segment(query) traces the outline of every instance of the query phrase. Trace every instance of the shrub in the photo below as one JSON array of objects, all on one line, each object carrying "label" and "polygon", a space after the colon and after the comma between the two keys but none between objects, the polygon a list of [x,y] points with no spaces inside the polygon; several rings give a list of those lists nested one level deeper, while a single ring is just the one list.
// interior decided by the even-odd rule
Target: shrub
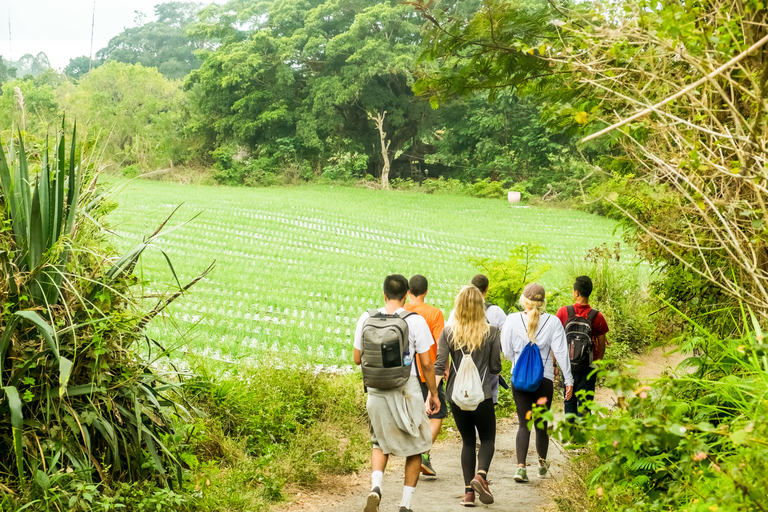
[{"label": "shrub", "polygon": [[[652,384],[615,372],[601,371],[608,385],[622,397],[619,408],[611,411],[592,401],[587,405],[594,413],[571,424],[560,422],[557,435],[577,448],[587,446],[594,467],[585,479],[590,499],[589,510],[625,510],[629,512],[672,510],[701,512],[718,510],[741,511],[760,510],[768,500],[768,474],[763,469],[768,459],[768,408],[764,399],[768,391],[768,368],[765,363],[768,346],[763,341],[763,334],[756,319],[752,317],[752,331],[741,338],[721,339],[711,333],[700,331],[711,347],[708,355],[690,358],[683,363],[684,370],[678,369],[678,376],[662,378]],[[538,411],[539,417],[551,417],[551,413]]]},{"label": "shrub", "polygon": [[516,311],[518,305],[519,297],[527,284],[535,282],[550,269],[550,265],[535,263],[535,258],[543,251],[542,247],[535,243],[525,243],[517,246],[510,250],[508,259],[504,260],[485,258],[471,258],[470,261],[489,278],[490,284],[486,298],[490,302],[499,306],[506,312]]},{"label": "shrub", "polygon": [[[85,183],[76,156],[74,137],[69,153],[62,134],[50,158],[41,160],[37,180],[32,179],[23,140],[18,141],[18,154],[13,142],[7,157],[0,147],[0,187],[3,203],[0,237],[0,288],[5,298],[2,319],[4,327],[0,345],[0,467],[8,479],[4,485],[14,488],[21,498],[39,499],[53,509],[66,510],[81,498],[88,502],[98,482],[153,478],[161,483],[180,473],[180,464],[167,442],[175,431],[167,409],[178,386],[157,373],[133,351],[147,322],[174,299],[166,296],[149,312],[134,302],[132,271],[143,251],[155,240],[157,233],[118,259],[106,244],[104,231],[98,221],[109,209],[92,183]],[[65,488],[80,487],[75,493],[51,493],[58,481]]]},{"label": "shrub", "polygon": [[491,181],[489,177],[485,179],[476,181],[476,182],[468,187],[469,194],[475,197],[484,198],[493,198],[495,199],[506,198],[507,194],[502,182],[498,181]]}]

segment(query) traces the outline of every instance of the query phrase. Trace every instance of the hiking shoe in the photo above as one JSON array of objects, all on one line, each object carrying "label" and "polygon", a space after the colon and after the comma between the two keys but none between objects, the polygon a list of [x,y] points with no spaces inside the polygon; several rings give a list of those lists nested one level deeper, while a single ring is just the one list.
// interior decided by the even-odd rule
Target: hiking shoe
[{"label": "hiking shoe", "polygon": [[478,474],[473,478],[470,484],[471,487],[481,502],[486,505],[494,503],[494,499],[489,489],[489,483],[482,475]]},{"label": "hiking shoe", "polygon": [[550,466],[550,462],[544,461],[540,461],[538,468],[538,477],[543,479],[546,475]]},{"label": "hiking shoe", "polygon": [[436,473],[432,467],[429,455],[427,454],[422,454],[421,470],[421,474],[432,477],[437,477]]},{"label": "hiking shoe", "polygon": [[528,482],[527,472],[526,468],[522,467],[518,467],[516,471],[514,476],[514,480],[517,482]]},{"label": "hiking shoe", "polygon": [[475,492],[473,491],[467,491],[464,497],[460,503],[462,506],[469,507],[475,507]]},{"label": "hiking shoe", "polygon": [[363,512],[379,512],[379,504],[381,500],[381,489],[377,486],[372,489],[369,494],[367,500],[366,505]]}]

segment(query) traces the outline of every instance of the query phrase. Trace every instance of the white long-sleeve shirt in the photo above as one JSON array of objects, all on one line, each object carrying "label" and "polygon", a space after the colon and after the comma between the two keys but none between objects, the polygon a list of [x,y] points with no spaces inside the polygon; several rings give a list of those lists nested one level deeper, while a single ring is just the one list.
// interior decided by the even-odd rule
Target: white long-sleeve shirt
[{"label": "white long-sleeve shirt", "polygon": [[[550,352],[554,353],[562,371],[565,384],[572,386],[573,382],[564,328],[558,318],[547,313],[543,313],[540,318],[536,335],[536,344],[539,348],[544,368],[544,378],[554,381],[554,371],[553,358]],[[528,328],[528,317],[524,312],[508,314],[501,333],[501,344],[502,350],[506,357],[515,365],[518,358],[529,341],[527,332]]]}]

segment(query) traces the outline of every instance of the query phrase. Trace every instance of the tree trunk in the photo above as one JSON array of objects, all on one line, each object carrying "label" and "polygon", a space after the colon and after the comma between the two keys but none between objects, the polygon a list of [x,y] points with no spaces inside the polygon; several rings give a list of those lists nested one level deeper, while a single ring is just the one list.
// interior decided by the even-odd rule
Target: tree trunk
[{"label": "tree trunk", "polygon": [[386,140],[386,132],[384,132],[383,125],[385,117],[387,112],[385,110],[384,112],[375,116],[369,113],[368,117],[376,123],[376,127],[379,132],[381,144],[381,149],[383,161],[383,166],[381,176],[381,183],[383,188],[389,189],[389,180],[390,162],[388,152],[391,142]]}]

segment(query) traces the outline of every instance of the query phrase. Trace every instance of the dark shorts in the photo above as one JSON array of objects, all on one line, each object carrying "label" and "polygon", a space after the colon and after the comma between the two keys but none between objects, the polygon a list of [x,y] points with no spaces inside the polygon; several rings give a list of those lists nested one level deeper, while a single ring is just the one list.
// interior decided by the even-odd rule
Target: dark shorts
[{"label": "dark shorts", "polygon": [[[447,417],[448,413],[448,409],[446,401],[444,381],[441,381],[437,387],[438,392],[438,396],[440,403],[440,407],[439,411],[432,415],[428,415],[429,419],[443,419]],[[420,382],[423,397],[426,402],[429,392],[426,383]]]}]

